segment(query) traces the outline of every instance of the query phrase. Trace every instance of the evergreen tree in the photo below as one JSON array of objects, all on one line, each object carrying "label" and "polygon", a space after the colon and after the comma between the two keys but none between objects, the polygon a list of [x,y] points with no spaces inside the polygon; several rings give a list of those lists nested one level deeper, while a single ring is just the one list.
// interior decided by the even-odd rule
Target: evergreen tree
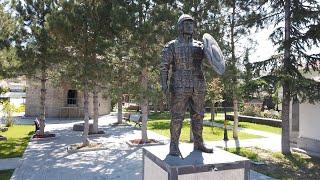
[{"label": "evergreen tree", "polygon": [[150,15],[153,9],[154,5],[150,1],[142,0],[131,2],[130,6],[134,9],[135,25],[136,28],[132,30],[133,34],[133,47],[131,50],[131,56],[136,62],[138,68],[140,68],[139,82],[140,86],[138,95],[138,99],[140,103],[142,116],[141,137],[142,142],[147,142],[148,139],[147,134],[147,126],[149,98],[148,86],[149,74],[150,70],[155,62],[156,59],[153,57],[157,57],[156,50],[155,50],[157,45],[156,40],[153,34],[154,25],[152,19]]},{"label": "evergreen tree", "polygon": [[234,139],[238,139],[238,103],[240,96],[240,92],[238,80],[239,76],[239,70],[237,67],[240,62],[240,57],[237,52],[241,51],[239,44],[242,37],[250,33],[248,27],[259,22],[253,22],[255,15],[256,10],[261,8],[262,2],[253,0],[246,1],[238,0],[225,0],[221,2],[225,13],[230,12],[232,13],[225,15],[226,21],[225,27],[228,32],[227,36],[229,41],[227,42],[228,48],[225,53],[227,54],[226,69],[225,75],[223,76],[223,80],[225,87],[226,92],[231,92],[232,96],[233,108],[234,114],[233,137]]},{"label": "evergreen tree", "polygon": [[310,50],[315,47],[319,47],[320,33],[320,6],[318,1],[312,0],[307,0],[303,1],[299,0],[277,0],[266,3],[266,5],[271,11],[260,13],[264,15],[261,21],[263,23],[273,23],[275,29],[270,37],[274,44],[279,46],[277,54],[273,55],[270,59],[255,64],[257,71],[260,71],[267,68],[271,70],[269,74],[276,76],[281,83],[283,88],[282,109],[281,117],[282,119],[282,154],[290,154],[290,137],[289,133],[290,129],[289,122],[290,106],[290,102],[293,97],[297,95],[303,100],[316,101],[319,97],[314,95],[317,91],[318,83],[310,79],[305,78],[303,74],[311,71],[309,70],[319,71],[320,67],[320,53],[310,53]]},{"label": "evergreen tree", "polygon": [[[84,147],[85,146],[89,145],[88,132],[89,134],[89,105],[88,107],[89,92],[94,90],[95,98],[97,100],[97,88],[106,85],[104,79],[108,79],[109,71],[108,73],[109,65],[104,54],[105,50],[108,46],[108,38],[112,33],[110,30],[111,18],[110,14],[112,6],[112,2],[96,1],[80,1],[62,1],[59,9],[50,20],[50,25],[53,29],[53,33],[63,47],[61,48],[67,52],[60,73],[64,76],[70,78],[74,86],[83,89],[83,94],[84,102],[83,106],[84,110],[84,123],[85,121],[84,131],[82,137]],[[95,119],[97,119],[97,105],[95,106]],[[97,121],[95,121],[96,129],[97,131]],[[95,99],[95,104],[98,102]]]},{"label": "evergreen tree", "polygon": [[[8,11],[5,11],[5,6],[9,6],[8,5],[7,3],[0,3],[0,79],[4,78],[13,77],[17,75],[15,70],[18,65],[18,64],[15,47],[14,49],[13,44],[17,31],[18,33],[18,19],[14,17],[11,16]],[[0,92],[4,92],[5,90],[0,88]]]},{"label": "evergreen tree", "polygon": [[19,37],[15,40],[16,44],[17,52],[20,62],[20,66],[19,70],[21,74],[26,75],[30,78],[41,82],[40,101],[40,135],[44,135],[44,122],[46,114],[46,85],[49,77],[49,73],[57,63],[59,59],[59,53],[56,47],[56,43],[49,34],[50,30],[48,27],[47,19],[54,10],[56,4],[54,0],[43,0],[25,1],[19,0],[17,1],[13,1],[13,6],[16,11],[18,17],[22,19],[20,27],[20,32]]}]

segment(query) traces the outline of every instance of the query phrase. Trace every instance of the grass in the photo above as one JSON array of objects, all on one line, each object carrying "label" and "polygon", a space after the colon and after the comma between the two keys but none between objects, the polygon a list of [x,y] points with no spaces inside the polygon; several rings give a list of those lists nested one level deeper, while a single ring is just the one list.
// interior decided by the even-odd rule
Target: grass
[{"label": "grass", "polygon": [[[239,122],[239,127],[244,128],[252,129],[261,131],[273,133],[277,134],[281,134],[282,130],[280,127],[274,127],[272,126],[259,124],[247,122]],[[224,122],[223,120],[218,120],[216,121],[217,120],[213,121],[221,124],[225,123]],[[227,124],[230,125],[234,124],[233,123],[233,121],[231,121],[227,120]]]},{"label": "grass", "polygon": [[[239,122],[239,127],[257,130],[267,132],[278,134],[281,134],[281,128],[272,126],[259,124],[247,122]],[[161,120],[170,120],[170,113],[168,112],[165,112],[161,113],[154,113],[150,114],[148,121]],[[215,119],[214,122],[215,122],[223,124],[224,122],[224,113],[218,113],[215,115]],[[205,113],[204,119],[209,120],[211,119],[211,114],[209,113]],[[227,119],[227,124],[230,125],[234,124],[233,123],[233,121],[228,121]],[[189,118],[189,113],[186,113],[185,118]]]},{"label": "grass", "polygon": [[0,141],[0,159],[5,158],[22,157],[23,154],[28,144],[30,138],[34,131],[34,126],[30,125],[15,125],[11,127],[9,127],[8,131],[4,132],[0,132],[0,136],[1,134],[9,139],[6,141]]},{"label": "grass", "polygon": [[[148,130],[151,130],[157,133],[165,136],[170,137],[170,120],[154,120],[148,122]],[[224,132],[222,128],[205,126],[203,128],[203,136],[204,140],[209,141],[223,140],[223,133]],[[190,133],[190,126],[187,121],[184,121],[183,126],[181,132],[180,141],[187,142],[189,141]],[[241,139],[262,138],[262,136],[259,136],[245,133],[239,132],[239,139]],[[232,130],[228,131],[229,137],[232,133]]]},{"label": "grass", "polygon": [[14,171],[14,169],[11,169],[7,170],[0,170],[0,179],[3,180],[10,180],[11,177]]},{"label": "grass", "polygon": [[256,171],[276,179],[319,179],[320,173],[320,158],[313,158],[307,155],[300,153],[293,153],[290,155],[284,155],[279,152],[273,152],[257,148],[239,148],[237,149],[233,148],[229,148],[228,151],[248,158],[255,161],[260,161],[266,163],[263,165],[258,165],[252,164],[251,168]]}]

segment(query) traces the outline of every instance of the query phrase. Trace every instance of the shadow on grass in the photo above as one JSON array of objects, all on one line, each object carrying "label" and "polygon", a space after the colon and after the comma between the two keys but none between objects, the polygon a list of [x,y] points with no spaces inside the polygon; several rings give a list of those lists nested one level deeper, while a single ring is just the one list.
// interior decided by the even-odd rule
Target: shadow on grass
[{"label": "shadow on grass", "polygon": [[10,180],[11,177],[14,171],[14,169],[11,169],[7,170],[0,170],[0,179],[3,180]]},{"label": "shadow on grass", "polygon": [[160,130],[169,129],[170,127],[170,121],[159,121],[157,122],[149,122],[148,125],[148,129],[155,129]]},{"label": "shadow on grass", "polygon": [[[171,115],[170,112],[159,112],[157,113],[151,113],[148,117],[148,121],[161,120],[169,120],[171,119]],[[184,119],[190,118],[190,113],[188,112],[187,111],[184,118],[186,118]]]},{"label": "shadow on grass", "polygon": [[230,148],[224,149],[232,153],[236,154],[240,156],[246,157],[254,161],[258,161],[259,159],[258,155],[257,153],[247,149],[245,148],[238,147],[234,148]]},{"label": "shadow on grass", "polygon": [[23,138],[10,138],[6,141],[4,141],[0,142],[0,159],[3,158],[9,158],[18,157],[22,157],[23,154],[28,144],[30,137],[25,137]]},{"label": "shadow on grass", "polygon": [[246,157],[254,161],[261,161],[266,164],[260,165],[252,164],[252,169],[256,171],[276,179],[319,179],[320,173],[320,158],[310,157],[300,153],[293,153],[288,155],[284,155],[279,152],[276,153],[269,151],[257,148],[241,148],[238,150],[235,148],[229,148],[228,151],[238,155]]},{"label": "shadow on grass", "polygon": [[168,112],[164,112],[160,113],[161,112],[157,113],[153,113],[149,115],[148,120],[157,120],[170,119],[170,113]]}]

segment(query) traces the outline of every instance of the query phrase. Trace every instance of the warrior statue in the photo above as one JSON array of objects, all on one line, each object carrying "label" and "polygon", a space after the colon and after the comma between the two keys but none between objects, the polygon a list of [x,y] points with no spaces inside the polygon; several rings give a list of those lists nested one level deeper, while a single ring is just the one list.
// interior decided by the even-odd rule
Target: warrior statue
[{"label": "warrior statue", "polygon": [[[181,153],[179,149],[179,140],[185,114],[187,107],[190,109],[191,121],[191,126],[194,138],[194,149],[197,150],[208,153],[212,153],[214,149],[205,148],[202,135],[203,128],[204,108],[206,89],[206,84],[202,69],[202,62],[205,56],[206,56],[213,68],[218,74],[222,74],[224,71],[224,62],[221,51],[215,40],[209,34],[205,34],[203,38],[204,42],[193,40],[194,24],[194,19],[189,15],[184,14],[179,18],[177,27],[178,27],[179,34],[178,38],[167,43],[164,48],[161,54],[161,62],[160,66],[162,90],[170,99],[171,120],[170,129],[170,150],[169,154],[175,156],[181,156]],[[170,82],[168,84],[169,74],[170,69],[171,71]]]}]

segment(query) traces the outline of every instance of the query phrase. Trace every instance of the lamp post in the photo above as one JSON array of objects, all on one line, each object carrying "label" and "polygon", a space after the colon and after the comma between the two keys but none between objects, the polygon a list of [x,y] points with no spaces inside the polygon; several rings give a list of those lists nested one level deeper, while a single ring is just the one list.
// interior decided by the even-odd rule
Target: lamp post
[{"label": "lamp post", "polygon": [[224,116],[225,114],[224,123],[224,136],[223,140],[226,141],[228,141],[227,127],[226,114],[227,116],[226,112],[226,108],[224,106]]}]

